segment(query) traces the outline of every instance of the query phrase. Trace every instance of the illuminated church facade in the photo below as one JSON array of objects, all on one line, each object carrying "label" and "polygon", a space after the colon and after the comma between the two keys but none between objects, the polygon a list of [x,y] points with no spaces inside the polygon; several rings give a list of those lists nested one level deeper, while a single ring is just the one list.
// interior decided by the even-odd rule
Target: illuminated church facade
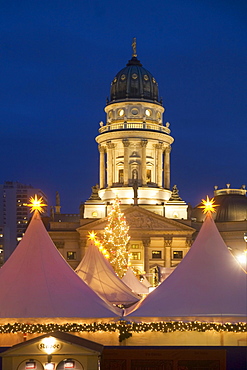
[{"label": "illuminated church facade", "polygon": [[[114,199],[118,197],[121,202],[121,209],[125,214],[126,220],[129,226],[131,263],[141,274],[145,271],[150,280],[157,279],[157,270],[167,272],[178,264],[187,253],[197,232],[201,225],[201,215],[198,219],[198,209],[192,211],[187,203],[181,199],[176,184],[171,189],[170,180],[170,156],[173,140],[169,123],[164,123],[164,108],[162,102],[159,98],[158,85],[154,76],[143,67],[136,54],[135,40],[132,45],[133,49],[132,57],[124,68],[115,75],[111,84],[110,97],[105,108],[106,120],[100,122],[99,134],[96,138],[99,152],[99,185],[93,186],[91,196],[80,208],[80,215],[65,215],[60,212],[61,207],[58,195],[51,217],[49,233],[57,247],[73,268],[77,267],[88,247],[88,232],[93,231],[102,234],[107,222],[107,217]],[[237,231],[233,223],[233,232],[244,250],[245,245],[243,238],[244,223]],[[243,186],[239,191],[246,214],[241,216],[246,219],[247,215],[246,191]],[[229,230],[229,225],[223,228],[223,237],[226,241],[230,234],[224,234],[224,230]]]},{"label": "illuminated church facade", "polygon": [[133,42],[133,54],[126,66],[117,73],[111,84],[110,98],[105,108],[106,116],[106,123],[100,122],[99,134],[96,138],[99,151],[99,184],[98,195],[101,201],[97,204],[90,199],[85,203],[84,212],[84,217],[103,217],[107,214],[106,205],[112,202],[116,197],[120,197],[122,206],[138,205],[158,214],[170,218],[187,219],[187,204],[178,197],[174,198],[170,189],[170,158],[171,146],[174,140],[169,129],[169,123],[163,124],[163,116],[165,110],[159,97],[157,81],[151,73],[145,69],[137,58],[135,42]]}]

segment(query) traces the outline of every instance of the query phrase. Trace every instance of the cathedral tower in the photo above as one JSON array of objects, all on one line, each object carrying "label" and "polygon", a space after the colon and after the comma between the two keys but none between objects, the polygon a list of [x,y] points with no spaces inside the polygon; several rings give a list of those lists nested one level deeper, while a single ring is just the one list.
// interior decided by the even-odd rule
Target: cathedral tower
[{"label": "cathedral tower", "polygon": [[[123,206],[132,205],[139,205],[155,212],[170,217],[166,213],[166,205],[171,198],[172,193],[170,189],[170,157],[171,145],[174,140],[170,134],[169,123],[163,124],[163,115],[165,110],[159,97],[157,81],[151,73],[143,67],[136,54],[136,43],[134,38],[133,45],[133,54],[127,65],[116,74],[111,84],[110,98],[105,108],[106,116],[106,123],[100,122],[99,134],[96,138],[99,150],[99,187],[98,196],[105,205],[111,203],[118,195]],[[186,218],[187,205],[179,198],[180,215],[176,210],[176,218]],[[88,200],[85,205],[89,207]]]}]

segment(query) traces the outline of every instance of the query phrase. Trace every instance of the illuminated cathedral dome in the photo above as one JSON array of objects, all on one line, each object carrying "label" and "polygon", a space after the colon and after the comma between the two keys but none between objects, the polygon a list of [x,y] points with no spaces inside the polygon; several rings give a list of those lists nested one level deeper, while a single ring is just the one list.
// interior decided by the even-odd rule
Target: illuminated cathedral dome
[{"label": "illuminated cathedral dome", "polygon": [[[247,220],[247,203],[246,190],[244,185],[239,189],[234,189],[230,188],[230,184],[227,184],[227,187],[224,189],[218,189],[218,187],[215,187],[214,195],[215,203],[219,207],[216,207],[216,212],[214,218],[216,222],[220,222],[241,221]],[[202,212],[198,205],[192,210],[192,218],[196,218],[198,221],[202,221],[205,217]]]},{"label": "illuminated cathedral dome", "polygon": [[158,85],[156,80],[150,72],[145,69],[135,55],[133,53],[132,59],[127,63],[126,67],[122,69],[117,73],[112,82],[111,86],[110,99],[109,103],[114,103],[118,101],[133,100],[137,100],[148,101],[156,103],[161,104],[158,100]]}]

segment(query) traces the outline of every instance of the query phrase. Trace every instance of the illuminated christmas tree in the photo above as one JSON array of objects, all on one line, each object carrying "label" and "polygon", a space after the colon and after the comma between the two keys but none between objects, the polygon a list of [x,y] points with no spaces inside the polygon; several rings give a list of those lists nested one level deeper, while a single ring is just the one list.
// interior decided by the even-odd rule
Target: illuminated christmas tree
[{"label": "illuminated christmas tree", "polygon": [[116,198],[112,206],[112,209],[108,217],[108,222],[105,228],[103,237],[102,244],[108,251],[110,256],[109,261],[113,267],[116,273],[120,278],[124,275],[127,270],[129,262],[129,255],[127,249],[127,245],[130,238],[128,234],[129,227],[127,226],[126,221],[124,214],[120,211],[120,202],[118,198]]}]

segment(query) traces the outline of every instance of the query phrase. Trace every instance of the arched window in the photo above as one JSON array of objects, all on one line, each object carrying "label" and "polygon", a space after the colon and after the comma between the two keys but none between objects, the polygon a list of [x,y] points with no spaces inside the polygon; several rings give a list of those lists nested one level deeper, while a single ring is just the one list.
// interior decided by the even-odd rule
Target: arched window
[{"label": "arched window", "polygon": [[77,360],[68,358],[62,361],[58,364],[56,370],[73,369],[71,368],[78,370],[83,370],[84,368]]}]

